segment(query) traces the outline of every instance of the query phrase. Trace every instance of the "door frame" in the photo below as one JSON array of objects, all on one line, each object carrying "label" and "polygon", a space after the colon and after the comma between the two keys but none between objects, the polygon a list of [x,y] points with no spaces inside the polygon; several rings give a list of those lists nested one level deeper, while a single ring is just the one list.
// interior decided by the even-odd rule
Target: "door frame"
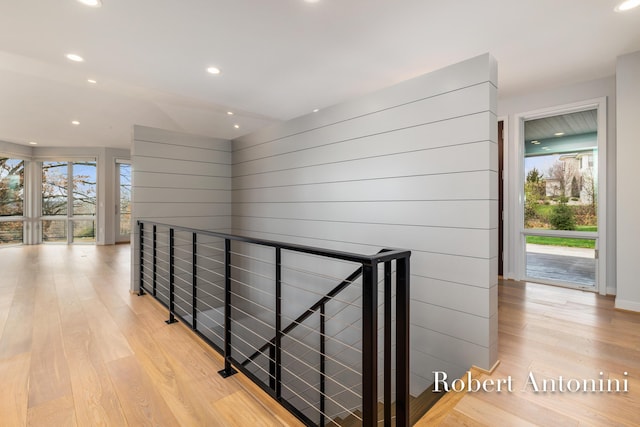
[{"label": "door frame", "polygon": [[509,250],[514,256],[514,278],[518,280],[526,280],[525,264],[526,254],[524,231],[524,122],[530,120],[594,109],[597,109],[598,173],[598,222],[597,243],[598,255],[596,271],[597,288],[594,290],[606,296],[607,258],[607,190],[607,96],[603,97],[526,112],[514,115],[514,140],[516,145],[507,164],[514,168],[510,177],[516,188],[510,188],[508,192],[512,199],[511,206],[513,214],[507,218],[512,223],[505,227],[510,231]]}]

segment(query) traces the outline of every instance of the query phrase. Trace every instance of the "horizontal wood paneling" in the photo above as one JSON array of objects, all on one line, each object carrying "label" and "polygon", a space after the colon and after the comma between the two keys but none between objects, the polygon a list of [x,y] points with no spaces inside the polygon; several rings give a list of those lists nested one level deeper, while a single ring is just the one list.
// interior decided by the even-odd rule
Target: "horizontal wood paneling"
[{"label": "horizontal wood paneling", "polygon": [[190,150],[200,148],[208,150],[215,150],[225,152],[230,152],[231,148],[229,141],[223,139],[191,134],[187,134],[180,132],[142,126],[135,126],[134,131],[134,137],[137,142],[148,142],[155,143],[154,147],[159,147],[159,144],[185,147]]},{"label": "horizontal wood paneling", "polygon": [[[266,181],[273,186],[297,184],[310,184],[331,181],[350,181],[366,179],[458,173],[478,170],[477,166],[479,161],[487,162],[493,171],[497,170],[497,150],[496,144],[489,141],[485,141],[449,147],[363,158],[356,160],[341,161],[310,166],[303,168],[296,166],[295,159],[290,162],[277,158],[273,159],[274,166],[268,165],[278,169],[271,172],[255,172],[253,165],[235,166],[235,172],[239,174],[234,179],[234,189],[263,188]],[[299,152],[296,157],[315,157],[315,153]],[[367,156],[364,152],[360,156]]]},{"label": "horizontal wood paneling", "polygon": [[[241,150],[234,154],[235,165],[246,164],[261,164],[260,160],[266,157],[293,158],[297,153],[312,150],[315,156],[295,157],[298,161],[295,166],[301,167],[316,164],[318,158],[327,162],[361,158],[363,151],[370,156],[377,156],[397,153],[431,149],[442,147],[458,145],[484,140],[496,140],[496,131],[487,130],[486,122],[491,120],[492,112],[482,112],[474,114],[410,127],[387,132],[343,140],[339,139],[341,135],[336,135],[328,140],[320,140],[315,144],[300,145],[294,144],[274,150],[266,151],[270,144],[256,146],[255,149],[264,148],[264,153],[253,153],[248,157],[250,150]],[[316,134],[307,136],[316,138]],[[340,146],[341,150],[336,150],[336,146]]]},{"label": "horizontal wood paneling", "polygon": [[[173,225],[220,232],[231,232],[231,142],[223,140],[156,129],[139,126],[135,126],[132,154],[132,209],[134,221],[141,219]],[[139,277],[137,259],[134,252],[134,266],[132,273],[133,283],[137,283]],[[136,228],[132,241],[136,250],[139,242]]]},{"label": "horizontal wood paneling", "polygon": [[[144,187],[144,190],[137,194],[136,203],[165,203],[167,202],[180,204],[199,203],[217,203],[214,201],[228,199],[230,196],[230,190],[189,189],[185,188],[178,189],[158,187]],[[226,201],[221,203],[228,205]]]},{"label": "horizontal wood paneling", "polygon": [[[234,163],[272,156],[276,152],[280,154],[334,142],[374,136],[378,134],[387,134],[415,126],[423,126],[445,121],[451,126],[455,125],[453,118],[462,118],[469,115],[490,112],[487,100],[491,97],[492,85],[489,81],[480,84],[446,93],[426,99],[393,106],[359,117],[352,117],[347,120],[339,121],[328,126],[308,130],[301,133],[274,141],[267,145],[259,145],[234,152]],[[477,133],[472,141],[476,141],[481,133]],[[483,134],[489,134],[489,130],[485,129]]]},{"label": "horizontal wood paneling", "polygon": [[421,302],[425,304],[448,308],[455,312],[462,312],[481,317],[488,318],[497,311],[497,305],[489,305],[490,293],[496,289],[495,286],[489,289],[452,282],[447,282],[440,280],[428,278],[422,276],[414,275],[412,279],[412,300]]},{"label": "horizontal wood paneling", "polygon": [[490,258],[497,255],[497,247],[491,247],[491,229],[465,229],[457,228],[386,225],[382,224],[351,223],[311,221],[298,219],[290,220],[234,216],[234,226],[244,230],[268,230],[273,234],[285,236],[297,236],[320,240],[340,241],[351,242],[378,247],[410,247],[414,250],[481,258]]},{"label": "horizontal wood paneling", "polygon": [[209,148],[188,147],[184,145],[165,144],[151,141],[137,141],[138,155],[146,155],[156,158],[160,158],[180,160],[188,160],[210,159],[214,153],[216,163],[230,164],[231,160],[231,153],[226,151],[217,150]]},{"label": "horizontal wood paneling", "polygon": [[450,336],[460,340],[467,341],[479,345],[485,345],[490,341],[489,322],[483,322],[482,317],[436,305],[425,303],[414,298],[412,302],[411,319],[411,324],[426,329]]},{"label": "horizontal wood paneling", "polygon": [[[164,158],[160,158],[148,156],[140,156],[135,154],[135,169],[146,172],[164,172],[168,174],[178,174],[189,173],[194,175],[209,176],[231,176],[231,165],[218,163],[213,161],[218,159],[212,159],[208,160],[201,158],[198,160],[177,160]],[[212,152],[214,155],[216,152]]]},{"label": "horizontal wood paneling", "polygon": [[239,234],[357,252],[374,253],[382,247],[398,247],[412,250],[412,354],[423,354],[424,367],[412,362],[412,391],[416,384],[424,386],[427,375],[419,376],[421,370],[452,369],[459,375],[473,364],[488,368],[494,357],[494,320],[497,310],[494,288],[497,281],[497,214],[496,69],[494,59],[484,55],[343,104],[260,131],[233,141],[233,230]]},{"label": "horizontal wood paneling", "polygon": [[163,172],[146,172],[133,170],[133,178],[138,188],[146,187],[157,188],[197,189],[216,190],[231,190],[231,182],[228,176],[198,176],[194,178],[195,175],[188,173],[189,171],[179,174],[166,174]]},{"label": "horizontal wood paneling", "polygon": [[[464,366],[470,366],[476,364],[480,357],[486,358],[480,361],[484,364],[488,362],[488,353],[485,349],[488,345],[481,345],[467,341],[451,335],[428,329],[412,323],[410,333],[411,350],[421,352],[432,356],[437,359],[445,361],[461,368]],[[481,319],[473,319],[478,323]]]},{"label": "horizontal wood paneling", "polygon": [[[261,189],[233,189],[233,203],[329,202],[334,201],[417,201],[484,200],[497,200],[497,172],[489,170],[436,175],[427,175],[411,177],[394,177],[379,179],[337,182],[331,182],[320,184],[283,186],[279,187],[268,187],[267,183]],[[325,177],[329,182],[331,177]]]},{"label": "horizontal wood paneling", "polygon": [[[476,287],[487,288],[497,284],[497,264],[493,262],[487,263],[486,259],[417,251],[413,251],[411,259],[411,270],[414,277],[418,276],[427,278],[468,285]],[[366,254],[374,254],[381,248],[377,246],[358,244],[352,242],[324,241],[320,242],[314,239],[297,236],[287,236],[287,242],[305,245],[321,244],[323,248],[348,251]],[[270,240],[282,239],[282,236],[271,233],[245,230],[235,227],[233,232],[242,235]],[[480,301],[471,301],[470,303],[480,303]]]},{"label": "horizontal wood paneling", "polygon": [[[380,202],[334,202],[312,203],[248,203],[235,208],[250,212],[253,217],[264,218],[294,219],[303,218],[310,220],[344,222],[361,222],[373,224],[387,224],[433,226],[459,228],[497,228],[497,202],[490,200],[432,201],[405,201],[393,200]],[[468,215],[468,210],[472,210],[478,214],[472,216]]]}]

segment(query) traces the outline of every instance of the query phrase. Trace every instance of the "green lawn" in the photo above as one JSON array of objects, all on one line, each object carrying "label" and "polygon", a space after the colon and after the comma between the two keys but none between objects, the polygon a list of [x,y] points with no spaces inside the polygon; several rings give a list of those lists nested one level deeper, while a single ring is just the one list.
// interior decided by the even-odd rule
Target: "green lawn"
[{"label": "green lawn", "polygon": [[[538,236],[527,236],[527,243],[544,245],[548,245],[583,248],[595,249],[595,240],[587,239],[569,238]],[[597,231],[597,226],[577,226],[575,231],[589,231],[593,232]]]}]

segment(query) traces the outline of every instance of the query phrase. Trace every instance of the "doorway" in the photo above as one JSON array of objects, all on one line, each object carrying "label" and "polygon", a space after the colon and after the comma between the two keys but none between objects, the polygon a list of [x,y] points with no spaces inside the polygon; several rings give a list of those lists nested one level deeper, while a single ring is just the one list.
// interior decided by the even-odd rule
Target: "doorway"
[{"label": "doorway", "polygon": [[126,242],[130,241],[131,227],[131,165],[129,161],[121,160],[116,160],[116,171],[115,175],[116,181],[116,195],[115,222],[116,242]]},{"label": "doorway", "polygon": [[604,292],[604,264],[601,260],[601,244],[604,240],[605,209],[604,192],[605,162],[603,156],[605,146],[604,103],[598,102],[568,109],[528,115],[521,118],[520,157],[521,264],[521,278],[525,280],[587,290]]}]

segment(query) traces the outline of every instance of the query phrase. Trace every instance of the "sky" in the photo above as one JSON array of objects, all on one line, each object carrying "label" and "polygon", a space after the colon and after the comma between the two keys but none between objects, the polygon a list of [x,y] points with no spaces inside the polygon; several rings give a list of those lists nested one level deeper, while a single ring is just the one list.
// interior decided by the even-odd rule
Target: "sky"
[{"label": "sky", "polygon": [[549,169],[555,162],[559,160],[560,156],[558,153],[553,155],[541,156],[529,157],[525,158],[524,167],[525,165],[525,177],[529,172],[529,171],[535,168],[544,175],[545,178],[549,177],[547,173]]}]

